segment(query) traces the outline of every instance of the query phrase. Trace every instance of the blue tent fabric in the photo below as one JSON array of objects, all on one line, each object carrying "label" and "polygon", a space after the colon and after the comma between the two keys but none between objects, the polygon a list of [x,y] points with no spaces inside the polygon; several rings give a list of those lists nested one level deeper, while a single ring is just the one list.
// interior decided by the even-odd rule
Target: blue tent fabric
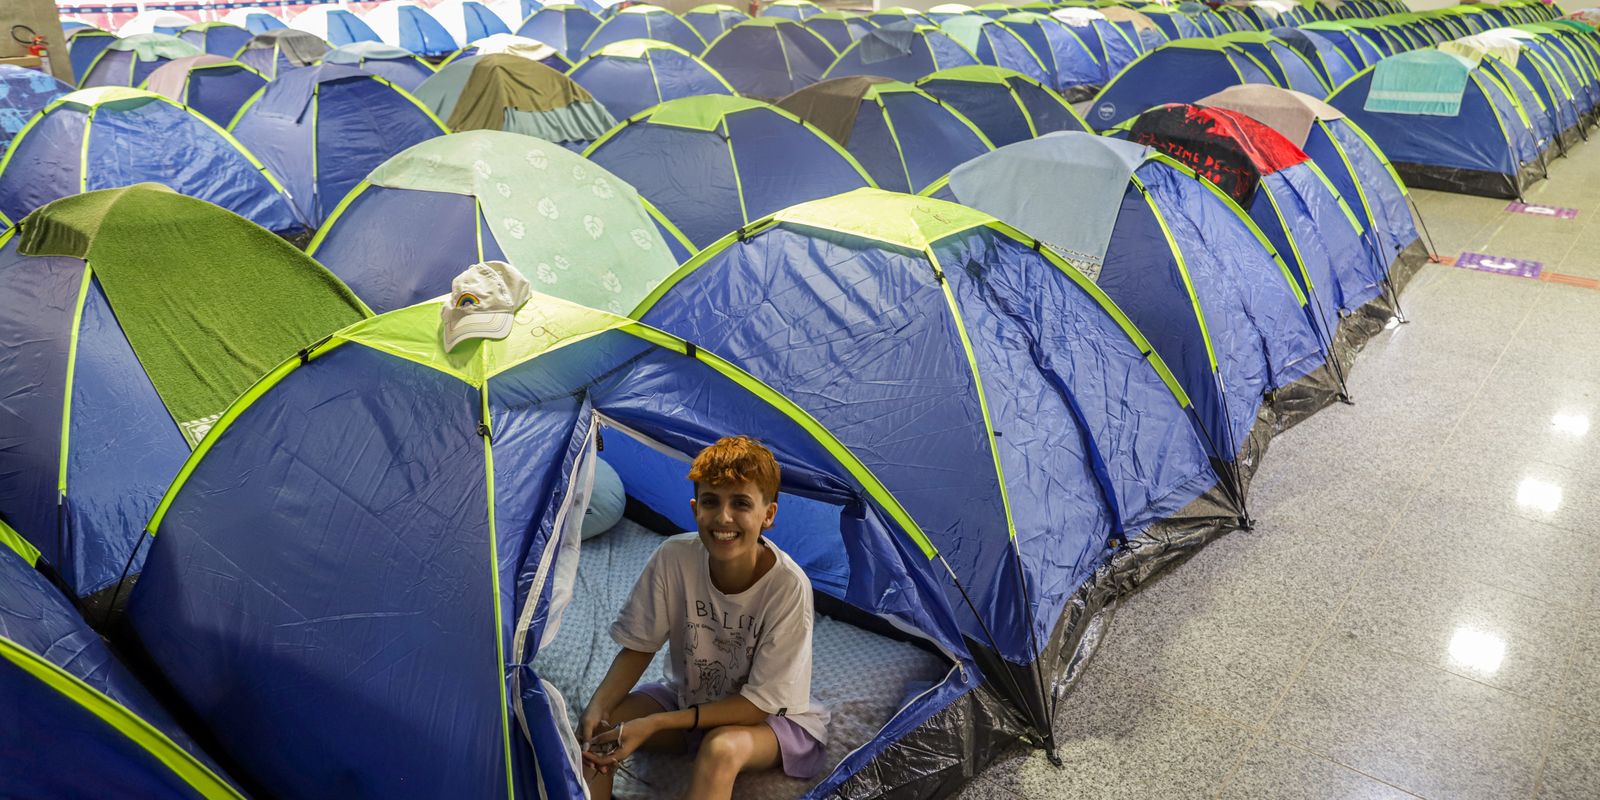
[{"label": "blue tent fabric", "polygon": [[859,75],[880,76],[911,83],[933,72],[948,68],[979,64],[978,60],[967,50],[943,32],[930,28],[907,29],[898,26],[870,31],[838,56],[822,77],[831,78]]},{"label": "blue tent fabric", "polygon": [[660,103],[683,97],[712,94],[733,94],[728,86],[716,72],[690,53],[676,47],[665,45],[636,50],[629,48],[612,52],[603,48],[582,61],[569,73],[569,77],[591,93],[615,118],[623,119]]},{"label": "blue tent fabric", "polygon": [[1014,14],[999,18],[999,23],[1022,38],[1039,58],[1043,59],[1048,78],[1043,82],[1072,99],[1105,82],[1104,70],[1085,44],[1071,29],[1048,17],[1029,14]]},{"label": "blue tent fabric", "polygon": [[[148,34],[115,41],[99,54],[79,79],[79,89],[106,86],[138,87],[156,69],[174,58],[203,54],[198,48],[175,37],[158,34]],[[158,40],[167,40],[159,51],[148,55],[135,49],[135,40]]]},{"label": "blue tent fabric", "polygon": [[242,25],[253,35],[263,33],[268,31],[286,28],[287,26],[281,19],[269,13],[258,12],[245,15]]},{"label": "blue tent fabric", "polygon": [[940,28],[974,53],[980,63],[1010,69],[1026,75],[1044,84],[1052,83],[1052,77],[1039,57],[1017,33],[995,21],[981,15],[963,15],[947,22]]},{"label": "blue tent fabric", "polygon": [[[577,465],[593,455],[593,428],[600,414],[679,452],[693,452],[727,430],[758,430],[783,465],[784,489],[861,510],[844,534],[857,564],[848,601],[923,634],[951,654],[965,653],[928,561],[823,446],[787,417],[696,359],[612,329],[514,363],[479,386],[364,343],[360,325],[303,365],[296,366],[231,421],[176,494],[154,537],[150,565],[133,593],[129,617],[158,667],[252,783],[277,796],[303,796],[337,785],[355,797],[421,798],[452,794],[530,798],[582,793],[560,704],[533,664],[551,613],[548,553],[577,526],[556,524]],[[910,692],[901,714],[915,728],[976,683],[969,665],[923,695]],[[436,308],[419,306],[386,315],[437,338]],[[494,430],[492,438],[475,435],[481,420]],[[311,521],[296,509],[325,509]],[[229,725],[245,714],[254,725]]]},{"label": "blue tent fabric", "polygon": [[351,66],[325,65],[296,70],[274,80],[237,117],[231,131],[283,181],[302,216],[317,225],[372,168],[406,147],[445,132],[436,119],[409,95],[380,78]]},{"label": "blue tent fabric", "polygon": [[81,81],[96,58],[118,38],[113,34],[95,29],[82,29],[68,34],[68,56],[71,63],[73,76]]},{"label": "blue tent fabric", "polygon": [[1420,238],[1402,188],[1389,173],[1381,153],[1374,150],[1346,118],[1320,120],[1314,125],[1302,149],[1318,163],[1334,187],[1366,224],[1365,234],[1378,254],[1386,273],[1393,267],[1397,257]]},{"label": "blue tent fabric", "polygon": [[841,53],[855,41],[861,38],[877,26],[863,17],[846,17],[842,18],[832,17],[814,16],[800,22],[807,28],[825,39],[836,53]]},{"label": "blue tent fabric", "polygon": [[[159,182],[183,194],[207,200],[276,232],[300,232],[307,226],[256,162],[202,115],[156,95],[124,89],[111,101],[102,101],[102,90],[85,90],[65,96],[43,112],[30,129],[13,141],[0,168],[0,213],[15,221],[50,201],[84,191],[125,186],[147,181]],[[95,109],[91,123],[88,110]]]},{"label": "blue tent fabric", "polygon": [[[1039,657],[1031,642],[1046,639],[1066,599],[1106,556],[1105,541],[1117,531],[1138,530],[1188,503],[1216,481],[1187,417],[1124,331],[1067,273],[1023,242],[981,225],[937,239],[918,252],[839,230],[818,230],[803,210],[826,201],[781,212],[776,225],[704,255],[654,305],[640,310],[641,320],[697,342],[794,398],[889,483],[973,596],[973,606],[952,602],[964,633],[981,641],[985,624],[1005,659],[1024,665]],[[981,376],[996,437],[990,437],[974,391],[972,369]],[[1008,492],[1023,576],[1017,576],[1002,496]],[[955,329],[1005,333],[971,337],[970,365]],[[872,192],[876,196],[939,210],[940,202]],[[768,347],[780,325],[795,347]],[[918,478],[933,469],[946,477],[934,484]],[[1003,465],[1006,483],[998,484],[994,458]],[[932,265],[942,266],[952,302]],[[1124,410],[1131,404],[1143,410],[1136,421]],[[1033,608],[1019,608],[1020,596],[1030,596]],[[835,200],[860,202],[866,191]]]},{"label": "blue tent fabric", "polygon": [[570,59],[575,60],[582,55],[584,45],[600,26],[600,19],[582,6],[568,4],[556,4],[542,8],[526,18],[514,34],[542,42],[561,51]]},{"label": "blue tent fabric", "polygon": [[1146,109],[1169,102],[1191,102],[1234,85],[1249,83],[1274,84],[1272,78],[1254,60],[1235,46],[1195,48],[1187,45],[1190,40],[1181,40],[1160,47],[1143,56],[1109,82],[1093,100],[1085,120],[1103,131],[1141,113]]},{"label": "blue tent fabric", "polygon": [[958,69],[931,74],[916,83],[919,88],[961,112],[981,130],[994,146],[999,147],[1057,131],[1084,131],[1088,127],[1060,98],[1045,87],[1019,74],[991,68],[978,71]]},{"label": "blue tent fabric", "polygon": [[230,123],[237,112],[254,94],[266,86],[267,80],[258,73],[242,65],[225,65],[191,70],[182,103],[205,115],[220,126],[225,126]]},{"label": "blue tent fabric", "polygon": [[[0,756],[16,768],[0,771],[0,794],[10,797],[90,797],[129,796],[200,799],[215,791],[236,794],[222,773],[80,616],[68,600],[16,553],[0,546],[0,702],[7,710],[7,724],[0,727]],[[195,786],[162,761],[167,758],[182,759],[210,773],[213,784]],[[148,725],[142,740],[121,732],[103,714],[117,714],[117,722]],[[45,681],[49,680],[78,683],[71,690]]]},{"label": "blue tent fabric", "polygon": [[1071,32],[1084,42],[1103,70],[1102,82],[1107,82],[1124,70],[1147,49],[1135,34],[1130,34],[1111,20],[1105,19],[1084,20],[1079,17],[1064,21]]},{"label": "blue tent fabric", "polygon": [[708,5],[694,8],[682,13],[681,18],[690,25],[705,43],[712,42],[725,31],[742,21],[749,19],[748,15],[734,8],[718,5]]},{"label": "blue tent fabric", "polygon": [[992,149],[986,138],[958,113],[933,97],[906,84],[862,78],[833,79],[785,98],[778,105],[812,122],[833,135],[826,122],[807,116],[817,108],[810,99],[849,91],[859,98],[853,123],[840,143],[865,169],[879,188],[892,191],[915,193],[963,163]]},{"label": "blue tent fabric", "polygon": [[705,49],[706,43],[690,25],[671,12],[654,6],[642,5],[624,9],[600,25],[583,45],[583,53],[593,54],[608,44],[630,39],[646,39],[666,42],[679,47],[690,53],[699,53]]},{"label": "blue tent fabric", "polygon": [[[270,80],[291,70],[314,64],[329,51],[328,43],[309,33],[293,29],[283,29],[260,34],[253,38],[236,54],[235,59],[259,71]],[[364,39],[355,41],[381,45],[375,35],[369,40]]]},{"label": "blue tent fabric", "polygon": [[1357,68],[1332,41],[1315,31],[1305,31],[1295,28],[1275,28],[1270,32],[1277,38],[1294,49],[1306,58],[1328,89],[1336,88],[1354,76]]},{"label": "blue tent fabric", "polygon": [[358,42],[332,49],[323,56],[323,63],[354,66],[364,71],[384,78],[407,91],[412,91],[424,81],[435,74],[434,70],[410,51],[381,43],[367,42]]},{"label": "blue tent fabric", "polygon": [[231,57],[253,37],[254,33],[232,25],[213,24],[194,26],[186,29],[179,34],[179,38],[201,49],[204,53]]},{"label": "blue tent fabric", "polygon": [[1254,57],[1259,64],[1265,67],[1275,83],[1283,88],[1299,91],[1318,98],[1324,97],[1329,90],[1307,58],[1294,48],[1285,43],[1274,40],[1268,41],[1230,40],[1231,44]]},{"label": "blue tent fabric", "polygon": [[[859,166],[818,130],[769,105],[714,96],[677,100],[635,117],[593,145],[584,155],[632,185],[683,232],[696,248],[702,248],[747,223],[792,204],[872,185]],[[716,101],[723,110],[710,130],[658,123],[651,117],[685,104]]]},{"label": "blue tent fabric", "polygon": [[813,33],[801,24],[787,21],[776,24],[763,20],[735,25],[708,46],[703,55],[704,62],[726,79],[741,95],[766,99],[777,99],[819,81],[835,59],[832,49],[821,36]]},{"label": "blue tent fabric", "polygon": [[[443,56],[455,50],[459,45],[441,23],[420,6],[403,5],[393,8],[397,18],[397,38],[390,43],[418,55],[427,56]],[[336,47],[345,43],[334,42]]]},{"label": "blue tent fabric", "polygon": [[818,14],[823,13],[821,8],[812,2],[779,2],[769,4],[761,9],[760,16],[771,17],[801,21]]},{"label": "blue tent fabric", "polygon": [[56,99],[71,92],[71,86],[41,71],[12,65],[0,65],[0,156],[3,156],[11,141],[22,129],[32,117]]}]

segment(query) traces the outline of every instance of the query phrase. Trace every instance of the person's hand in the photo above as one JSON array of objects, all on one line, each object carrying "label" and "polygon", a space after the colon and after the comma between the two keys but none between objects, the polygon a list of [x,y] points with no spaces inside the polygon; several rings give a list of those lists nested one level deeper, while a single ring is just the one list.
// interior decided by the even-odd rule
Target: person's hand
[{"label": "person's hand", "polygon": [[603,773],[622,763],[656,732],[654,715],[623,722],[598,732],[590,741],[584,753],[584,760]]},{"label": "person's hand", "polygon": [[596,734],[606,726],[605,719],[607,713],[605,709],[601,709],[592,703],[584,709],[579,721],[578,740],[581,749],[586,750]]}]

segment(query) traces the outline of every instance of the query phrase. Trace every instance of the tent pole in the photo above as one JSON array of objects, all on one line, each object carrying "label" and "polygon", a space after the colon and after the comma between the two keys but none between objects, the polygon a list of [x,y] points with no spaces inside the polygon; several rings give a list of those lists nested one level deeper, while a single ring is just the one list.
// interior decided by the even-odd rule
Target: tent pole
[{"label": "tent pole", "polygon": [[1425,220],[1420,209],[1415,202],[1408,191],[1405,196],[1414,216],[1421,227],[1428,246],[1429,260],[1435,263],[1441,263],[1441,257],[1437,251],[1436,246],[1426,225]]}]

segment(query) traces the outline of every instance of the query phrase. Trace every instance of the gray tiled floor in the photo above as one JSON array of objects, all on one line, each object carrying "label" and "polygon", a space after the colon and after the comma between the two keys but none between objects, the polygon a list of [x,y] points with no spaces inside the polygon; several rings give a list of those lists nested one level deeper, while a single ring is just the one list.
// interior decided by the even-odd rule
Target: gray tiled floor
[{"label": "gray tiled floor", "polygon": [[[1600,798],[1600,454],[1600,290],[1429,265],[1402,298],[1412,322],[1381,334],[1361,355],[1350,381],[1356,405],[1332,407],[1275,440],[1251,491],[1258,529],[1229,535],[1125,601],[1084,681],[1064,701],[1056,723],[1065,767],[1053,768],[1041,753],[1018,749],[1002,757],[969,787],[964,798]],[[1528,192],[1529,202],[1578,207],[1577,221],[1508,214],[1503,201],[1415,191],[1439,252],[1453,256],[1465,250],[1543,261],[1547,270],[1600,279],[1600,142],[1553,162],[1550,179]]]}]

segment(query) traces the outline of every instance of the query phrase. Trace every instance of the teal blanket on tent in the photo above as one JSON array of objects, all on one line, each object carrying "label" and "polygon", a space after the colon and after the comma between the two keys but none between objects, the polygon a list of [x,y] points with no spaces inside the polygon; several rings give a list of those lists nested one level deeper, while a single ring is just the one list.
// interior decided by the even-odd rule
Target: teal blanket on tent
[{"label": "teal blanket on tent", "polygon": [[1375,67],[1370,90],[1363,109],[1372,112],[1455,117],[1459,115],[1462,98],[1475,62],[1458,55],[1431,49],[1414,51],[1383,59]]}]

